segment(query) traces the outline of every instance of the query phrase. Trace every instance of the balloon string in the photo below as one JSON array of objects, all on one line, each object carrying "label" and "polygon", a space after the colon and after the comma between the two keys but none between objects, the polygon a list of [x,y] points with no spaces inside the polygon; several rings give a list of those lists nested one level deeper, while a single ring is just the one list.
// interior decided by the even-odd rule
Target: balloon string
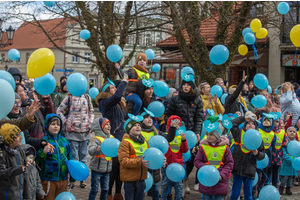
[{"label": "balloon string", "polygon": [[252,47],[254,49],[254,53],[255,61],[256,62],[258,57],[258,53],[256,52],[258,52],[255,46],[255,44],[253,44]]},{"label": "balloon string", "polygon": [[294,61],[297,67],[298,67],[298,63],[296,58],[297,54],[297,52],[298,48],[296,48],[295,56],[294,57]]},{"label": "balloon string", "polygon": [[247,66],[244,59],[246,59],[245,55],[243,61],[243,62],[245,66]]},{"label": "balloon string", "polygon": [[205,71],[211,71],[211,70],[213,66],[213,64],[210,60],[211,68],[207,70]]},{"label": "balloon string", "polygon": [[[266,177],[268,181],[267,183],[264,183],[268,185],[270,184],[270,180],[266,173],[264,172],[263,167],[262,169],[259,162],[257,162],[258,161],[256,157],[254,156],[256,160],[256,161],[257,164],[263,173]],[[250,156],[249,159],[249,161],[253,153],[253,151],[252,151]],[[258,184],[258,183],[257,182],[257,184]]]}]

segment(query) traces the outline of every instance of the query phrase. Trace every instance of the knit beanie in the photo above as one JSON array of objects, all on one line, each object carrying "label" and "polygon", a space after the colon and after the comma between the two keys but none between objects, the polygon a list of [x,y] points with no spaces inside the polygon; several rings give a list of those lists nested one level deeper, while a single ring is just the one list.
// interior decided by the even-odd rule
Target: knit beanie
[{"label": "knit beanie", "polygon": [[194,90],[195,88],[196,87],[194,82],[192,81],[188,81],[188,82],[184,80],[182,80],[182,85],[184,85],[186,83],[190,85]]},{"label": "knit beanie", "polygon": [[297,132],[296,128],[294,126],[290,126],[287,130],[286,132],[287,134],[290,129],[295,129],[296,133]]},{"label": "knit beanie", "polygon": [[29,147],[26,151],[26,156],[33,155],[34,155],[34,153],[32,149],[30,148]]},{"label": "knit beanie", "polygon": [[111,122],[106,118],[101,118],[100,116],[99,121],[99,123],[102,129],[103,129],[108,122]]},{"label": "knit beanie", "polygon": [[0,129],[1,141],[0,143],[2,143],[2,142],[7,145],[9,145],[13,143],[20,134],[21,131],[20,128],[14,125],[7,123],[6,123],[2,125]]},{"label": "knit beanie", "polygon": [[138,60],[139,61],[143,59],[147,62],[146,63],[148,62],[147,56],[143,53],[139,53],[136,58],[136,64],[138,64]]},{"label": "knit beanie", "polygon": [[20,99],[21,101],[21,99],[18,93],[15,92],[15,99]]},{"label": "knit beanie", "polygon": [[221,128],[217,128],[209,133],[213,134],[219,141],[219,139],[222,134],[221,130],[219,129]]},{"label": "knit beanie", "polygon": [[141,125],[141,122],[136,121],[132,120],[127,123],[125,129],[127,134],[128,132],[128,135],[130,131],[135,124],[138,123]]}]

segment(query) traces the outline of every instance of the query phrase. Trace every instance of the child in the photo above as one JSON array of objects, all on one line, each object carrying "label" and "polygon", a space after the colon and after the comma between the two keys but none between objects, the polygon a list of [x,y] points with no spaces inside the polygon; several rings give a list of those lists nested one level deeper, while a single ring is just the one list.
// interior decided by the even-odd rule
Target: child
[{"label": "child", "polygon": [[109,186],[109,174],[112,169],[112,161],[110,157],[105,157],[101,149],[101,145],[104,140],[108,138],[114,138],[110,133],[111,126],[110,125],[110,121],[106,118],[98,118],[93,121],[91,125],[91,130],[97,135],[93,139],[91,144],[89,147],[88,151],[91,156],[93,156],[90,161],[91,177],[91,190],[89,194],[89,200],[95,200],[96,196],[98,192],[99,184],[101,181],[101,189],[100,200],[105,200],[107,197]]},{"label": "child", "polygon": [[[283,148],[283,152],[284,156],[282,165],[280,170],[281,182],[279,189],[280,194],[282,195],[283,193],[284,188],[286,185],[286,194],[288,195],[292,195],[291,188],[292,180],[293,176],[297,176],[298,178],[298,171],[293,168],[292,165],[293,157],[291,157],[287,151],[287,148]],[[295,138],[297,130],[296,131],[295,127],[292,126],[287,129],[287,133],[288,141],[295,141]]]},{"label": "child", "polygon": [[36,153],[36,150],[31,145],[25,144],[20,147],[20,148],[24,149],[26,153],[26,157],[27,163],[31,165],[32,166],[31,170],[28,170],[28,179],[29,189],[28,191],[31,197],[28,199],[32,200],[41,199],[45,199],[46,195],[46,194],[43,189],[41,182],[40,175],[39,177],[39,172],[37,168],[39,168],[38,166],[34,166],[36,165],[34,161]]},{"label": "child", "polygon": [[147,142],[141,134],[141,122],[133,120],[130,117],[127,124],[126,122],[125,127],[126,132],[124,135],[122,140],[119,146],[118,153],[118,157],[120,164],[120,179],[124,182],[124,186],[125,200],[143,200],[145,195],[144,191],[146,187],[144,179],[147,179],[147,171],[149,162],[144,160],[142,156],[145,151],[149,146]]},{"label": "child", "polygon": [[[184,153],[188,152],[188,145],[186,139],[185,133],[181,133],[181,135],[176,135],[174,139],[169,144],[169,148],[166,154],[165,155],[167,159],[167,165],[171,164],[172,163],[178,163],[182,165],[183,165],[183,157],[182,153]],[[161,199],[167,199],[168,188],[171,182],[168,178],[166,174],[166,168],[168,167],[164,166],[166,167],[162,167],[161,172],[162,176],[161,191]],[[170,133],[176,131],[182,124],[182,119],[179,117],[175,115],[171,115],[168,120],[167,123],[167,132]],[[183,184],[181,180],[180,182],[173,182],[173,183],[175,190],[175,195],[176,193],[175,199],[178,200],[182,198],[182,188]],[[175,120],[180,120],[180,125],[179,123],[170,125]]]},{"label": "child", "polygon": [[55,149],[51,150],[50,146],[46,146],[44,149],[40,149],[37,154],[36,159],[37,164],[41,165],[41,174],[42,184],[43,188],[47,195],[46,200],[52,200],[56,198],[60,193],[67,191],[68,187],[68,173],[69,173],[66,161],[73,160],[73,156],[71,150],[70,145],[67,139],[61,135],[62,133],[62,120],[58,115],[54,114],[47,114],[44,125],[45,127],[46,136],[42,138],[55,147]]},{"label": "child", "polygon": [[28,192],[28,185],[26,179],[28,175],[27,171],[31,166],[28,167],[26,163],[26,156],[24,150],[20,149],[22,137],[20,134],[21,130],[17,126],[6,123],[1,126],[0,131],[0,192],[0,197],[4,199],[23,199],[30,198],[30,194]]},{"label": "child", "polygon": [[[228,178],[233,168],[234,162],[230,150],[228,146],[229,141],[225,136],[221,136],[222,132],[219,128],[217,128],[210,132],[206,131],[207,139],[202,140],[200,143],[200,147],[196,156],[194,163],[196,168],[199,169],[207,164],[215,166],[219,170],[220,174],[220,180],[216,185],[212,187],[208,187],[204,186],[199,182],[199,192],[203,194],[204,200],[209,200],[213,198],[216,200],[222,200],[228,192]],[[216,160],[220,164],[211,164],[211,162],[216,162]],[[217,154],[217,157],[212,156]]]}]

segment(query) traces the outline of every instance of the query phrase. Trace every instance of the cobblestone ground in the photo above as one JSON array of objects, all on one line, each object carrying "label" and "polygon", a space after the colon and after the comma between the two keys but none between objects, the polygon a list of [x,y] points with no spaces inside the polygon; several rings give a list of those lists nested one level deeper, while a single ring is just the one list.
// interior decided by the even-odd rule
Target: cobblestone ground
[{"label": "cobblestone ground", "polygon": [[[85,187],[84,189],[79,187],[79,182],[76,182],[75,184],[75,188],[70,190],[70,192],[74,194],[77,200],[87,200],[88,198],[91,187],[89,186],[91,186],[90,175],[86,181],[87,185],[86,189]],[[183,199],[188,200],[192,200],[199,199],[201,198],[201,194],[200,196],[199,192],[193,190],[196,172],[196,171],[195,167],[190,176],[188,180],[188,184],[191,190],[190,194],[186,194],[185,198]],[[280,199],[283,200],[300,200],[300,186],[296,187],[297,186],[292,186],[292,189],[293,195],[289,196],[285,195],[282,195]],[[95,118],[102,116],[100,115],[102,114],[97,111],[95,111]],[[153,198],[146,195],[145,198],[145,200],[150,200]],[[100,197],[100,188],[99,191],[96,199],[99,199]],[[175,193],[173,188],[173,199]],[[90,158],[90,156],[88,159],[88,163]],[[114,193],[114,189],[113,187],[113,191]]]}]

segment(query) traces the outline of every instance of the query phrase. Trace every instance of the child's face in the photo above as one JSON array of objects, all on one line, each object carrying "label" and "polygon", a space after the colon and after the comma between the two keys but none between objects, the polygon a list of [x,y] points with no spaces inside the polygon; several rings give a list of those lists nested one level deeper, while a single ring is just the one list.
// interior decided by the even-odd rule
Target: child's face
[{"label": "child's face", "polygon": [[279,127],[280,123],[279,120],[276,120],[274,123],[274,127],[277,127],[275,128]]},{"label": "child's face", "polygon": [[191,88],[191,87],[192,86],[187,83],[186,83],[182,85],[182,88],[183,92],[187,93],[190,92]]},{"label": "child's face", "polygon": [[138,65],[142,67],[145,67],[147,63],[146,64],[146,60],[142,59],[138,61]]},{"label": "child's face", "polygon": [[149,117],[146,117],[143,121],[144,124],[149,127],[153,125],[153,121],[151,117],[152,116],[147,116]]},{"label": "child's face", "polygon": [[255,125],[254,121],[250,120],[252,121],[249,121],[246,125],[246,131],[250,129],[255,129]]},{"label": "child's face", "polygon": [[103,129],[104,133],[108,135],[110,134],[111,127],[110,122],[107,122]]},{"label": "child's face", "polygon": [[263,122],[263,126],[268,127],[272,126],[271,125],[270,121],[268,120],[270,119],[265,118]]},{"label": "child's face", "polygon": [[28,155],[26,158],[27,163],[32,164],[34,160],[35,157],[32,155]]},{"label": "child's face", "polygon": [[22,145],[21,139],[22,141],[22,137],[19,133],[19,135],[12,144],[8,145],[13,149],[16,149],[14,148],[18,147]]},{"label": "child's face", "polygon": [[288,131],[287,135],[290,140],[294,140],[296,135],[296,130],[292,128],[291,127]]},{"label": "child's face", "polygon": [[237,111],[236,114],[240,117],[242,115],[241,112]]},{"label": "child's face", "polygon": [[141,133],[141,125],[138,123],[137,123],[131,128],[130,133],[131,135],[135,136],[139,136]]},{"label": "child's face", "polygon": [[283,120],[280,121],[281,127],[281,129],[285,129],[284,122]]},{"label": "child's face", "polygon": [[60,129],[60,122],[58,120],[55,120],[49,125],[48,129],[50,133],[50,134],[55,135],[57,135],[59,133]]},{"label": "child's face", "polygon": [[207,138],[208,142],[213,143],[215,143],[219,140],[213,135],[215,134],[209,133],[207,133]]}]

